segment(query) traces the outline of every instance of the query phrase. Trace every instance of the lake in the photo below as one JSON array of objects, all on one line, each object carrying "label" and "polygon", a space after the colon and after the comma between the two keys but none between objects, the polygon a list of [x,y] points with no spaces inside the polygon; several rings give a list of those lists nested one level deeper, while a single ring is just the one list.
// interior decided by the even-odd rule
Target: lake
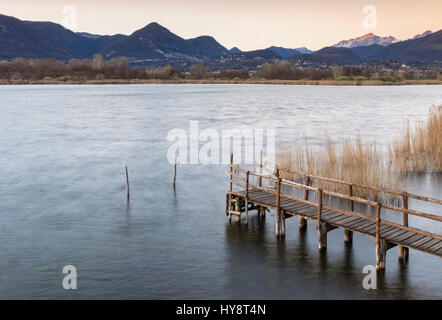
[{"label": "lake", "polygon": [[[375,264],[375,239],[355,233],[352,247],[344,246],[344,230],[334,230],[328,234],[328,247],[325,253],[318,252],[315,225],[309,222],[307,233],[299,232],[297,219],[288,219],[285,241],[275,240],[273,211],[264,221],[252,213],[249,217],[249,225],[229,223],[225,215],[225,194],[228,188],[228,169],[226,165],[179,165],[176,191],[172,186],[173,166],[167,161],[168,133],[173,129],[189,130],[189,121],[198,119],[200,128],[220,129],[242,127],[275,129],[277,146],[300,144],[306,137],[314,147],[324,146],[327,134],[336,141],[355,136],[359,131],[365,142],[374,140],[382,145],[403,127],[406,119],[414,121],[424,116],[432,105],[442,104],[442,86],[401,86],[357,87],[250,85],[118,85],[88,86],[0,86],[0,244],[0,298],[75,299],[373,299],[385,298],[404,299],[442,298],[442,271],[440,258],[412,250],[407,264],[397,260],[398,248],[388,250],[385,274],[379,279],[377,291],[362,288],[363,266]],[[442,199],[441,176],[423,175],[409,179],[406,191]],[[78,273],[77,290],[64,290],[62,285],[64,265],[74,265]],[[126,202],[125,165],[129,168],[131,200]],[[419,203],[411,200],[410,208],[422,209]]]}]

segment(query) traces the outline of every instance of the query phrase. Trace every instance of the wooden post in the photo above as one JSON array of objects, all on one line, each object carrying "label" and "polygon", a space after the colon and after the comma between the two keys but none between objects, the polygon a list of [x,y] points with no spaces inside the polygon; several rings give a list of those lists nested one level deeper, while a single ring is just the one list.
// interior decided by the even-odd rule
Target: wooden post
[{"label": "wooden post", "polygon": [[[302,230],[306,230],[307,226],[307,220],[304,218],[300,217],[299,220],[299,229]],[[309,195],[309,190],[305,190],[304,199],[304,200],[308,201]],[[307,176],[306,181],[306,185],[309,186],[310,186],[310,178],[311,177]]]},{"label": "wooden post", "polygon": [[327,245],[327,225],[326,223],[321,221],[322,216],[323,198],[323,191],[321,187],[318,191],[318,208],[317,219],[318,239],[318,243],[319,250],[321,250],[326,249]]},{"label": "wooden post", "polygon": [[234,211],[238,213],[239,214],[235,214],[235,220],[236,222],[240,222],[241,220],[241,199],[239,198],[237,198],[235,202],[234,201],[235,205]]},{"label": "wooden post", "polygon": [[230,156],[230,168],[229,172],[230,180],[229,178],[230,183],[229,190],[231,193],[233,190],[233,185],[232,181],[233,177],[232,175],[233,171],[233,153],[231,153]]},{"label": "wooden post", "polygon": [[[263,154],[261,149],[260,154],[260,173],[262,176],[263,160]],[[262,177],[260,176],[258,180],[259,182],[258,186],[261,187],[262,187]]]},{"label": "wooden post", "polygon": [[382,206],[381,203],[378,203],[376,209],[376,270],[384,270],[385,268],[386,253],[387,249],[386,241],[380,238],[381,216],[381,210]]},{"label": "wooden post", "polygon": [[245,223],[248,224],[248,201],[249,183],[249,171],[247,171],[246,176],[246,187],[245,204]]},{"label": "wooden post", "polygon": [[231,196],[228,192],[226,195],[226,204],[225,215],[228,216],[229,214],[229,213],[230,209],[229,211],[230,199]]},{"label": "wooden post", "polygon": [[[352,243],[353,237],[353,231],[349,230],[350,229],[345,229],[344,234],[344,242],[349,244]],[[353,200],[349,200],[349,207],[350,211],[354,212],[354,202]],[[349,186],[349,196],[352,197],[353,197],[353,186],[351,183]]]},{"label": "wooden post", "polygon": [[232,175],[233,171],[233,153],[231,153],[230,155],[230,159],[229,176],[229,197],[227,207],[228,205],[228,211],[229,221],[231,221],[232,200],[232,196],[231,193],[233,190],[233,185],[232,181],[233,177]]},{"label": "wooden post", "polygon": [[175,157],[174,169],[173,182],[173,186],[175,190],[176,185],[176,181],[177,165],[177,160]]},{"label": "wooden post", "polygon": [[260,206],[259,209],[260,211],[260,215],[263,217],[267,216],[266,215],[266,207]]},{"label": "wooden post", "polygon": [[128,168],[126,165],[125,169],[126,177],[126,185],[127,197],[128,201],[130,199],[130,195],[129,180],[128,172]]},{"label": "wooden post", "polygon": [[[399,259],[407,259],[409,254],[409,248],[402,246],[400,246],[399,249]],[[402,200],[403,198],[403,205],[404,209],[408,209],[408,196],[406,192],[404,192],[403,195]],[[403,212],[403,225],[408,227],[408,213]]]},{"label": "wooden post", "polygon": [[276,236],[278,239],[281,235],[281,228],[280,209],[280,192],[281,180],[279,176],[279,169],[276,169],[277,182],[276,185],[276,219],[275,230]]},{"label": "wooden post", "polygon": [[[304,200],[308,200],[309,196],[309,190],[305,190],[304,199]],[[310,176],[307,176],[306,181],[306,186],[310,186]]]},{"label": "wooden post", "polygon": [[283,210],[281,210],[280,213],[280,229],[281,229],[280,233],[280,237],[284,238],[285,236],[286,225],[285,222],[285,215]]}]

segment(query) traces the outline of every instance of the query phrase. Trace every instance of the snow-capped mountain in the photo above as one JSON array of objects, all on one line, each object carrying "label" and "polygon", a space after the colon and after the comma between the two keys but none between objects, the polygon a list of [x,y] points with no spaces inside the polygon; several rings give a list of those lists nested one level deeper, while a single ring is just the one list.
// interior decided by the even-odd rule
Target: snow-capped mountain
[{"label": "snow-capped mountain", "polygon": [[350,48],[364,46],[368,46],[376,44],[378,45],[387,46],[398,41],[395,37],[391,36],[385,37],[381,37],[376,35],[372,33],[369,33],[365,35],[357,38],[346,40],[341,41],[333,46],[336,47],[341,47]]}]

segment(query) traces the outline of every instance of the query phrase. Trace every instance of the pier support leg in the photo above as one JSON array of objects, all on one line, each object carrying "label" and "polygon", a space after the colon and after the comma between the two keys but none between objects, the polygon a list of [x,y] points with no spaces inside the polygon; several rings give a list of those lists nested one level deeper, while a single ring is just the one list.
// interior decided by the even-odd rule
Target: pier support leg
[{"label": "pier support leg", "polygon": [[327,245],[327,230],[328,232],[327,224],[326,222],[322,222],[318,224],[318,234],[319,250],[323,250],[326,249]]},{"label": "pier support leg", "polygon": [[231,211],[233,210],[232,198],[233,197],[229,196],[228,203],[228,213],[229,221],[230,223],[232,219],[232,215]]},{"label": "pier support leg", "polygon": [[299,218],[299,229],[302,230],[306,230],[307,228],[307,220],[304,218]]},{"label": "pier support leg", "polygon": [[235,222],[240,222],[241,220],[241,205],[239,199],[237,199],[237,201],[235,203],[235,211],[239,213],[238,215],[235,215]]},{"label": "pier support leg", "polygon": [[286,224],[285,221],[285,216],[282,212],[282,214],[280,214],[280,237],[285,237]]},{"label": "pier support leg", "polygon": [[344,242],[348,244],[351,244],[353,239],[353,231],[346,229],[345,228],[344,238]]},{"label": "pier support leg", "polygon": [[285,221],[284,214],[282,213],[276,215],[276,221],[275,228],[276,238],[281,238],[285,237]]},{"label": "pier support leg", "polygon": [[230,202],[230,196],[231,198],[230,194],[226,194],[226,202],[225,215],[228,216],[229,216]]},{"label": "pier support leg", "polygon": [[381,239],[380,239],[376,245],[376,270],[385,270],[386,258],[387,247],[387,243],[385,240]]},{"label": "pier support leg", "polygon": [[260,210],[259,208],[261,216],[264,217],[266,216],[266,208],[264,207],[260,207]]},{"label": "pier support leg", "polygon": [[280,226],[281,223],[280,214],[277,213],[275,216],[276,216],[275,226],[275,230],[276,238],[279,238],[280,236],[281,227]]},{"label": "pier support leg", "polygon": [[248,222],[248,201],[246,198],[245,203],[245,223],[247,226]]},{"label": "pier support leg", "polygon": [[401,246],[399,248],[399,256],[398,256],[400,260],[404,259],[407,260],[409,255],[409,248]]}]

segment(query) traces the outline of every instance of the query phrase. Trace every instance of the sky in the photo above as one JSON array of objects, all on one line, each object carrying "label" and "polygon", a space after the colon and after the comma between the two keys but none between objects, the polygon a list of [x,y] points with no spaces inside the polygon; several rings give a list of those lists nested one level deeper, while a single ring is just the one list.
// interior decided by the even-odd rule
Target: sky
[{"label": "sky", "polygon": [[[252,50],[265,48],[273,45],[293,48],[306,46],[313,51],[340,41],[360,36],[371,32],[381,36],[393,36],[402,41],[427,30],[436,31],[442,29],[442,0],[434,0],[285,0],[164,0],[160,1],[148,0],[68,0],[0,0],[0,13],[16,17],[23,20],[42,21],[50,21],[62,24],[75,31],[102,34],[130,34],[151,22],[157,22],[176,34],[186,39],[203,35],[210,35],[227,48],[236,46],[243,50]],[[75,8],[76,19],[72,19],[72,8]]]}]

